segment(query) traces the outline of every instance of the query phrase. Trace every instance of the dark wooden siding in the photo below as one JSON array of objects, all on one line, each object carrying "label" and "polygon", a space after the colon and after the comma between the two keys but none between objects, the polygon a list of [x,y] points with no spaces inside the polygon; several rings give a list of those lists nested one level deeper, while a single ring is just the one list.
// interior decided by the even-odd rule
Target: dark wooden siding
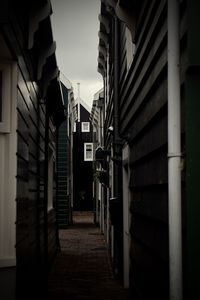
[{"label": "dark wooden siding", "polygon": [[[24,45],[23,34],[17,26],[7,25],[4,29],[4,33],[11,49],[17,59],[18,67],[17,96],[17,115],[18,119],[17,128],[17,151],[16,155],[17,161],[17,196],[16,200],[17,206],[16,231],[16,248],[17,270],[17,289],[21,292],[25,293],[38,282],[44,280],[44,262],[51,259],[56,252],[57,247],[55,215],[54,208],[49,215],[47,222],[45,222],[45,214],[46,206],[44,193],[45,185],[44,179],[45,177],[44,169],[45,163],[45,133],[46,105],[41,97],[39,86],[31,80],[32,76],[30,72],[32,60],[29,56],[29,52],[24,50]],[[51,127],[49,135],[53,141]],[[48,233],[47,245],[45,242],[46,237],[46,233]],[[49,220],[49,230],[47,225]]]},{"label": "dark wooden siding", "polygon": [[[76,122],[76,131],[73,136],[73,191],[74,189],[73,196],[74,194],[73,209],[76,210],[94,210],[93,203],[93,165],[92,161],[84,161],[84,143],[88,143],[92,142],[92,125],[89,120],[90,114],[81,104],[80,106],[80,122]],[[81,132],[81,122],[90,122],[90,132]]]},{"label": "dark wooden siding", "polygon": [[[120,66],[120,108],[119,125],[121,136],[129,136],[130,150],[130,163],[131,219],[131,288],[136,296],[145,299],[151,296],[155,299],[168,299],[168,198],[167,185],[168,181],[167,152],[167,1],[144,1],[140,13],[137,17],[136,36],[136,50],[132,66],[126,75],[125,43],[123,39],[124,35],[124,25],[121,25]],[[186,57],[185,54],[186,47],[185,26],[185,15],[183,7],[182,11],[181,34],[181,61],[182,63],[181,74],[182,85],[184,85],[184,73]],[[184,113],[184,99],[182,99],[182,116]],[[184,137],[184,122],[182,122],[182,131]],[[182,97],[184,94],[184,86],[182,86]]]},{"label": "dark wooden siding", "polygon": [[67,123],[65,120],[64,123],[60,126],[59,130],[58,143],[58,161],[57,165],[58,179],[58,192],[57,196],[58,200],[57,205],[59,206],[57,207],[58,213],[58,220],[59,228],[66,228],[69,224],[69,213],[70,215],[69,206],[69,196],[68,183],[69,177],[68,179],[69,169],[69,141],[67,135]]},{"label": "dark wooden siding", "polygon": [[127,71],[127,67],[126,50],[126,37],[125,33],[126,27],[124,23],[120,23],[120,54],[120,79],[119,77],[120,84],[123,83],[124,80],[126,76]]},{"label": "dark wooden siding", "polygon": [[44,168],[45,164],[45,122],[46,110],[46,106],[41,102],[39,106],[39,206],[38,208],[39,212],[38,216],[39,230],[39,235],[40,255],[42,259],[43,263],[45,260],[45,212],[45,204],[44,200],[45,196],[44,197],[45,184],[44,180],[45,172]]},{"label": "dark wooden siding", "polygon": [[[57,188],[56,167],[56,163],[54,160],[53,165],[53,186],[50,186],[50,189],[52,189],[52,206],[48,211],[48,215],[47,220],[48,228],[47,232],[48,236],[48,241],[47,245],[48,249],[48,263],[50,267],[52,263],[58,248],[58,234],[57,230],[56,211],[56,204]],[[51,117],[49,119],[49,129],[48,127],[49,133],[48,132],[49,138],[49,146],[52,149],[56,159],[57,155],[56,150],[57,152],[56,145],[56,135],[55,126],[53,121]],[[48,182],[48,185],[52,184]]]},{"label": "dark wooden siding", "polygon": [[[35,87],[30,81],[27,73],[19,65],[18,98],[18,103],[17,107],[18,113],[18,140],[17,163],[18,163],[17,178],[18,182],[17,187],[17,240],[16,244],[18,269],[27,269],[32,270],[31,267],[36,268],[38,264],[45,261],[45,256],[48,252],[48,261],[51,262],[57,250],[56,227],[56,216],[54,208],[48,214],[47,225],[45,222],[45,213],[46,207],[44,190],[45,188],[45,175],[44,171],[45,161],[45,129],[46,107],[44,104],[39,104],[39,99]],[[55,134],[52,129],[52,123],[50,119],[49,134],[49,141],[55,141]],[[54,176],[53,198],[55,204],[56,182]],[[47,233],[48,234],[47,245],[45,243],[46,226],[48,226]],[[33,272],[31,276],[36,276]],[[47,252],[44,251],[47,246]]]},{"label": "dark wooden siding", "polygon": [[[33,93],[34,88],[31,85],[28,72],[22,60],[19,61],[18,76],[18,97],[17,101],[18,119],[18,126],[17,130],[18,136],[17,163],[17,224],[16,231],[17,235],[16,240],[17,262],[18,269],[31,269],[31,266],[36,265],[37,251],[37,216],[38,186],[38,137],[37,133],[38,115],[38,100],[37,95]],[[32,87],[32,93],[30,91]]]}]

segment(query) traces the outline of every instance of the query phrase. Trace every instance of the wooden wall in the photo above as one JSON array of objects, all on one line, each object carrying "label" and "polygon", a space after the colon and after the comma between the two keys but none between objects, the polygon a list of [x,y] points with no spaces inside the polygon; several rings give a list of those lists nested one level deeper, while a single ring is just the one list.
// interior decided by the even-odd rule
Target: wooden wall
[{"label": "wooden wall", "polygon": [[[11,23],[4,26],[4,34],[18,66],[17,99],[17,151],[16,155],[17,163],[17,191],[16,206],[17,210],[16,227],[16,248],[17,270],[17,292],[27,295],[26,294],[29,290],[33,291],[33,287],[38,288],[39,281],[44,286],[47,263],[51,262],[57,250],[56,216],[54,206],[51,211],[47,212],[47,199],[45,195],[45,189],[47,189],[47,180],[45,183],[45,159],[48,159],[46,148],[48,135],[50,141],[56,142],[55,137],[55,131],[52,127],[52,121],[46,114],[46,102],[41,96],[41,91],[39,86],[36,82],[32,80],[33,76],[32,56],[30,51],[25,48],[26,42],[18,24]],[[54,203],[55,201],[56,182],[54,177]]]},{"label": "wooden wall", "polygon": [[69,206],[69,189],[68,185],[69,175],[69,141],[67,135],[67,121],[64,121],[61,125],[59,129],[58,144],[58,162],[57,167],[58,179],[57,177],[58,183],[58,208],[57,206],[58,212],[58,220],[59,228],[62,229],[66,228],[69,224],[69,213],[70,215]]},{"label": "wooden wall", "polygon": [[[92,124],[89,120],[90,115],[88,111],[80,103],[80,122],[76,122],[76,132],[74,132],[73,137],[73,185],[74,193],[73,191],[74,199],[74,204],[73,209],[76,211],[82,210],[85,211],[89,211],[94,209],[93,196],[93,167],[92,161],[84,161],[84,143],[88,143],[92,142]],[[81,122],[90,122],[90,132],[81,132]]]},{"label": "wooden wall", "polygon": [[[131,68],[127,72],[126,61],[125,32],[125,25],[121,23],[120,30],[121,34],[120,41],[120,84],[119,125],[121,137],[129,135],[130,153],[130,167],[131,213],[131,248],[130,252],[131,258],[131,287],[133,295],[138,299],[145,299],[152,296],[153,299],[168,299],[168,198],[167,185],[168,181],[167,152],[167,1],[144,1],[136,20],[135,54]],[[181,70],[182,90],[182,117],[184,112],[184,76],[186,43],[185,24],[185,1],[182,1],[181,10],[181,55],[182,66]],[[184,122],[182,122],[183,142],[184,140]]]},{"label": "wooden wall", "polygon": [[[51,117],[49,116],[48,128],[47,126],[45,130],[48,130],[49,140],[48,147],[49,149],[50,147],[54,154],[54,160],[52,168],[53,168],[53,178],[52,183],[50,182],[48,177],[48,185],[49,187],[52,191],[52,201],[51,206],[52,207],[48,208],[47,215],[48,213],[47,219],[47,223],[48,229],[47,233],[48,237],[47,244],[48,267],[50,267],[57,252],[57,251],[59,244],[58,232],[57,213],[57,192],[58,194],[57,185],[57,172],[56,168],[57,150],[57,134],[55,129],[55,125]],[[46,200],[49,201],[49,199]],[[49,157],[49,152],[48,155]]]},{"label": "wooden wall", "polygon": [[[44,245],[40,234],[45,228],[41,228],[45,219],[41,215],[44,208],[44,201],[40,203],[39,186],[40,182],[39,161],[39,157],[40,153],[44,152],[44,143],[40,143],[40,138],[43,138],[43,132],[42,130],[38,132],[38,125],[42,123],[42,118],[45,118],[45,114],[39,118],[39,100],[35,88],[31,82],[23,58],[19,63],[18,86],[18,97],[17,101],[18,119],[18,126],[17,130],[18,136],[17,165],[17,216],[16,233],[17,237],[16,241],[17,261],[17,266],[18,270],[28,269],[28,274],[37,264],[37,260],[41,251],[44,252],[42,245]],[[41,179],[44,183],[44,178]]]}]

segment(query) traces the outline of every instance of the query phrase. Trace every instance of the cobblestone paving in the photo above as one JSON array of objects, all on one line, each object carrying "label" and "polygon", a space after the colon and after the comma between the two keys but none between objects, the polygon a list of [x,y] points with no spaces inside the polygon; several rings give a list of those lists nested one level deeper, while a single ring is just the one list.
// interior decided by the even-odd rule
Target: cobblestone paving
[{"label": "cobblestone paving", "polygon": [[100,232],[98,227],[91,223],[93,220],[91,214],[87,217],[82,215],[77,215],[74,221],[74,225],[65,230],[60,230],[59,237],[60,235],[61,252],[59,252],[51,271],[49,278],[48,299],[51,300],[65,300],[69,299],[74,300],[78,299],[105,300],[124,300],[128,299],[127,293],[113,276],[106,246],[103,236]]}]

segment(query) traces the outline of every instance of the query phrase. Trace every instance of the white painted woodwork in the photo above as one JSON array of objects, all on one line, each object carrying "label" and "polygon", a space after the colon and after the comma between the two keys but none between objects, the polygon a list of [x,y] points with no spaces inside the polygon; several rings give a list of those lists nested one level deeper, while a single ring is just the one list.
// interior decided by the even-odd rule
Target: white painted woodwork
[{"label": "white painted woodwork", "polygon": [[0,199],[0,267],[5,267],[14,266],[16,263],[16,254],[15,252],[16,234],[15,224],[16,220],[16,185],[17,163],[16,155],[17,149],[17,135],[16,131],[17,125],[17,113],[16,109],[17,97],[16,89],[17,83],[17,68],[16,64],[10,65],[12,77],[11,78],[10,91],[11,95],[10,100],[10,110],[7,112],[10,114],[9,133],[0,132]]}]

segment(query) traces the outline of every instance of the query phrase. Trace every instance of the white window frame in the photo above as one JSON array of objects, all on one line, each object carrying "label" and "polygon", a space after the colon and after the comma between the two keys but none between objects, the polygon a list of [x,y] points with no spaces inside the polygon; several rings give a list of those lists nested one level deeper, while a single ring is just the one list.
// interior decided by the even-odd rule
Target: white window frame
[{"label": "white window frame", "polygon": [[10,131],[10,125],[11,115],[10,117],[11,111],[11,105],[12,89],[12,85],[11,87],[12,81],[12,64],[9,62],[7,62],[3,61],[5,62],[0,62],[0,69],[2,73],[2,96],[1,94],[2,100],[2,106],[1,111],[2,109],[2,115],[0,121],[0,133],[9,133]]},{"label": "white window frame", "polygon": [[[90,132],[90,122],[81,122],[81,131],[84,132]],[[87,125],[87,129],[84,128],[85,125]]]},{"label": "white window frame", "polygon": [[[93,157],[93,152],[94,154],[93,147],[93,143],[84,143],[84,161],[93,161],[94,160]],[[91,148],[91,156],[88,158],[86,154],[87,152],[87,146],[90,146]]]}]

